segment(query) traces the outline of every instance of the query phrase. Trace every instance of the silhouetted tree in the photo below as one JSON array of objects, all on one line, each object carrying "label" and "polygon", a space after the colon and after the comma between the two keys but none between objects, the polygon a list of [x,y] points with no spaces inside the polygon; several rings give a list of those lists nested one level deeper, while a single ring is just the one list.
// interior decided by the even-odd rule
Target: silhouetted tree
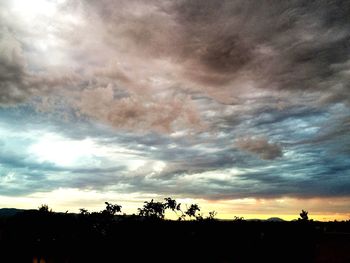
[{"label": "silhouetted tree", "polygon": [[238,222],[240,222],[244,220],[244,217],[234,216],[234,217],[233,221]]},{"label": "silhouetted tree", "polygon": [[46,213],[44,214],[48,213],[52,213],[53,212],[52,209],[51,210],[47,204],[42,204],[42,205],[38,207],[38,211],[41,213]]},{"label": "silhouetted tree", "polygon": [[163,219],[166,207],[162,202],[154,202],[153,198],[150,202],[146,201],[145,200],[143,208],[138,208],[139,213],[139,217],[140,216],[157,219]]},{"label": "silhouetted tree", "polygon": [[164,203],[165,209],[169,209],[168,208],[172,210],[173,211],[175,211],[177,207],[177,203],[176,200],[169,197],[168,198],[164,198],[164,199],[166,202]]},{"label": "silhouetted tree", "polygon": [[89,215],[90,214],[87,209],[82,208],[78,209],[80,210],[80,215]]},{"label": "silhouetted tree", "polygon": [[304,210],[302,210],[301,214],[300,212],[300,216],[299,220],[306,221],[308,221],[308,212]]},{"label": "silhouetted tree", "polygon": [[217,213],[216,211],[211,211],[210,210],[209,215],[206,219],[211,220],[215,220],[215,215],[216,217]]},{"label": "silhouetted tree", "polygon": [[[165,201],[164,205],[165,209],[169,209],[173,211],[178,217],[178,220],[183,220],[185,216],[182,210],[181,209],[181,203],[177,203],[176,200],[169,197],[168,198],[164,198],[165,200]],[[177,211],[182,213],[181,214],[180,217],[177,212]]]},{"label": "silhouetted tree", "polygon": [[121,207],[121,205],[113,204],[115,205],[108,203],[110,202],[105,202],[106,206],[106,207],[102,212],[102,214],[112,216],[116,214],[117,213],[121,212],[122,205]]},{"label": "silhouetted tree", "polygon": [[199,206],[197,205],[199,204],[191,204],[190,206],[185,213],[187,215],[191,218],[191,217],[195,217],[197,219],[201,219],[202,216],[197,214],[200,210]]}]

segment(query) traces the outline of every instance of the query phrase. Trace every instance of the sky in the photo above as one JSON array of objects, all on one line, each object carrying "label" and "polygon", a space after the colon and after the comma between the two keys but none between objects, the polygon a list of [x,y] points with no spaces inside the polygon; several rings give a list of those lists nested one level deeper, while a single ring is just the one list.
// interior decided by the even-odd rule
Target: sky
[{"label": "sky", "polygon": [[241,216],[248,218],[266,218],[276,216],[286,219],[297,219],[302,208],[309,211],[310,217],[319,220],[350,220],[350,6],[347,0],[288,1],[216,0],[117,0],[1,0],[0,9],[0,207],[35,208],[46,203],[55,210],[77,212],[81,207],[97,211],[103,209],[105,201],[121,204],[125,213],[135,213],[145,200],[161,200],[168,195],[185,204],[198,203],[204,215],[215,209],[220,219]]}]

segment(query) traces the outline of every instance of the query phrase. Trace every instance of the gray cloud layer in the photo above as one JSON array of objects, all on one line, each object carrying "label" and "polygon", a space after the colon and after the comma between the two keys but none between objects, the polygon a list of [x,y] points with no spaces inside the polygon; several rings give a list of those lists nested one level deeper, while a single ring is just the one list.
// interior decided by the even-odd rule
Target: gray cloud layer
[{"label": "gray cloud layer", "polygon": [[[56,91],[56,86],[73,88],[77,92],[88,88],[99,89],[111,84],[116,94],[118,89],[125,90],[127,95],[135,99],[136,93],[144,101],[150,101],[166,99],[178,92],[198,92],[203,93],[220,102],[234,102],[246,93],[276,90],[290,92],[305,91],[313,95],[323,103],[327,102],[348,101],[349,40],[350,36],[349,30],[348,6],[345,1],[307,1],[280,1],[274,4],[249,1],[214,1],[206,2],[193,0],[189,1],[119,1],[117,9],[113,1],[68,2],[63,6],[59,6],[57,18],[45,18],[44,22],[55,22],[63,24],[55,27],[53,33],[44,27],[40,32],[29,31],[19,22],[13,24],[11,16],[2,15],[2,38],[1,74],[3,89],[3,103],[19,102],[29,96],[40,95],[43,90]],[[27,50],[30,44],[27,39],[32,37],[36,41],[47,41],[44,36],[49,32],[60,45],[48,51],[53,58],[57,53],[67,59],[57,67],[48,66],[46,75],[30,69],[34,66],[40,67],[40,62],[34,61]],[[82,24],[65,25],[61,16],[75,14],[82,20]],[[61,68],[72,68],[81,78],[76,82],[66,82],[73,77]],[[2,8],[11,10],[11,3],[4,2]],[[154,96],[154,92],[160,88],[162,95]],[[36,56],[45,55],[36,48]],[[114,104],[119,104],[117,97]]]},{"label": "gray cloud layer", "polygon": [[260,156],[260,158],[267,160],[271,160],[282,156],[282,150],[280,146],[274,143],[269,143],[267,139],[265,138],[240,138],[236,143],[237,146],[241,149],[248,152],[256,154]]},{"label": "gray cloud layer", "polygon": [[[26,10],[19,12],[10,0],[0,3],[0,29],[0,97],[1,111],[0,119],[7,131],[40,130],[56,133],[74,140],[92,139],[100,145],[114,150],[121,146],[135,151],[148,161],[141,168],[131,172],[121,162],[103,169],[96,167],[66,169],[51,163],[40,163],[17,154],[18,149],[0,160],[2,167],[16,172],[19,179],[9,188],[8,182],[3,185],[4,193],[14,192],[17,185],[24,193],[36,189],[30,182],[34,181],[39,190],[44,183],[52,188],[71,186],[104,189],[111,187],[123,191],[143,191],[219,198],[293,196],[348,196],[350,164],[347,160],[350,152],[349,139],[350,6],[347,1],[277,1],[273,2],[247,1],[219,1],[181,0],[119,1],[102,0],[98,1],[68,1],[55,5],[55,12],[52,16],[44,11],[27,23]],[[150,168],[155,160],[164,162],[166,166],[158,171]],[[74,175],[57,179],[53,173]]]}]

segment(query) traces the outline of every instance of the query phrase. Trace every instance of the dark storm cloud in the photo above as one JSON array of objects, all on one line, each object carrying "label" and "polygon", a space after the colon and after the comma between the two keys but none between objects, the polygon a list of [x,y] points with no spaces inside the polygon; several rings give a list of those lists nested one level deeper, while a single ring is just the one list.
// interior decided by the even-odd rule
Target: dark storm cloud
[{"label": "dark storm cloud", "polygon": [[[68,3],[58,9],[63,15],[78,12],[83,19],[92,19],[95,23],[82,27],[74,24],[75,34],[71,34],[68,26],[55,27],[56,39],[60,49],[51,49],[51,56],[65,54],[66,62],[55,69],[51,67],[42,73],[28,69],[39,66],[37,60],[33,65],[30,42],[26,39],[36,36],[31,32],[26,32],[19,22],[14,24],[7,15],[2,15],[2,50],[0,74],[2,89],[2,103],[9,104],[21,102],[29,97],[55,94],[59,89],[68,88],[69,92],[63,94],[80,114],[111,124],[119,129],[140,130],[173,131],[179,127],[199,125],[201,115],[196,104],[182,95],[177,100],[187,100],[185,107],[180,107],[176,99],[171,98],[177,93],[204,93],[221,102],[239,100],[242,93],[258,92],[244,87],[247,82],[264,91],[278,90],[292,92],[298,101],[299,91],[308,91],[318,98],[315,103],[331,103],[348,100],[349,38],[349,8],[345,1],[279,1],[275,3],[248,1],[142,1],[119,1],[117,8],[115,2],[105,0]],[[162,92],[154,85],[153,77],[166,79],[167,83],[160,82]],[[40,38],[34,40],[45,41],[45,30],[37,34]],[[77,65],[72,73],[66,70],[71,64]],[[59,18],[45,22],[63,22]],[[121,99],[117,95],[118,90],[124,94]],[[3,8],[9,8],[8,2]]]},{"label": "dark storm cloud", "polygon": [[[222,198],[251,197],[269,197],[285,195],[295,196],[330,195],[334,191],[341,195],[347,192],[335,190],[342,187],[336,181],[341,177],[334,177],[330,185],[328,173],[333,175],[337,167],[342,167],[341,172],[338,168],[337,174],[348,173],[349,167],[340,156],[332,160],[325,160],[323,156],[318,156],[317,152],[325,152],[324,145],[319,146],[321,150],[309,152],[311,147],[305,152],[304,144],[289,145],[286,150],[308,154],[293,161],[291,155],[287,158],[258,162],[254,156],[232,149],[235,137],[227,133],[222,139],[203,134],[195,138],[183,137],[171,138],[163,134],[148,134],[147,136],[134,134],[116,133],[91,124],[63,122],[55,123],[52,119],[48,127],[50,132],[61,133],[73,139],[83,139],[88,136],[100,144],[111,148],[122,146],[138,152],[141,156],[156,160],[163,160],[167,165],[161,172],[154,172],[151,163],[147,163],[137,171],[130,172],[123,168],[114,167],[102,169],[90,168],[64,168],[48,163],[37,163],[20,156],[10,156],[8,151],[3,156],[2,161],[7,167],[18,171],[22,174],[46,174],[47,178],[42,178],[41,183],[36,180],[36,188],[30,182],[35,178],[27,177],[22,181],[28,183],[27,193],[34,190],[47,188],[46,183],[50,182],[50,188],[71,186],[83,188],[103,189],[114,188],[121,192],[136,191],[155,192],[167,194],[175,193],[192,196],[218,199]],[[281,141],[293,139],[298,141],[298,133],[292,134],[298,120],[307,120],[313,116],[297,112],[286,121],[260,124],[259,129],[264,125],[268,125],[271,135],[282,129],[286,131],[285,137],[281,137]],[[14,109],[8,109],[6,115],[8,119],[7,124],[11,127],[24,127],[28,130],[39,129],[39,123],[49,123],[43,117],[33,112],[33,116],[29,119]],[[215,174],[225,173],[230,174],[229,168],[236,168],[243,171],[243,175],[233,175],[223,179],[215,178]],[[261,116],[256,116],[249,122],[253,124],[248,130],[254,131],[255,123],[261,122]],[[52,174],[71,174],[70,178],[63,176],[58,180],[52,180]],[[240,131],[236,131],[239,135],[247,131],[244,120]],[[264,154],[265,149],[252,147],[259,150],[253,153],[259,155]],[[214,173],[210,178],[200,177],[207,172]],[[318,181],[318,188],[312,188],[312,181]],[[270,165],[276,168],[264,170],[264,167]],[[299,174],[301,178],[294,178],[292,174]],[[343,184],[349,180],[343,176]],[[227,140],[232,140],[232,144],[227,145]],[[268,150],[271,145],[265,140]],[[272,119],[279,118],[270,113]],[[186,176],[193,179],[183,181]],[[256,172],[249,171],[257,168]],[[305,161],[311,158],[314,161]],[[38,123],[31,121],[36,119]],[[311,176],[306,179],[307,174]]]},{"label": "dark storm cloud", "polygon": [[[236,97],[241,91],[239,82],[253,81],[255,86],[265,90],[273,90],[321,92],[321,102],[347,101],[348,97],[348,77],[345,73],[349,68],[349,6],[346,1],[279,1],[275,3],[248,1],[146,1],[119,1],[116,9],[115,1],[89,1],[76,4],[70,3],[58,10],[65,12],[80,9],[82,15],[95,19],[95,24],[90,25],[100,42],[101,51],[98,56],[107,61],[95,61],[98,57],[92,53],[97,44],[92,40],[91,31],[84,27],[73,36],[59,27],[60,39],[66,46],[61,47],[70,55],[69,59],[76,62],[86,62],[84,78],[94,79],[98,85],[104,83],[106,77],[116,80],[127,89],[140,92],[142,85],[151,85],[139,82],[124,68],[114,65],[107,72],[117,74],[113,78],[111,74],[102,74],[110,62],[107,58],[114,57],[120,60],[143,60],[149,58],[149,68],[154,67],[153,59],[162,59],[180,66],[166,73],[169,81],[176,85],[175,77],[184,86],[192,86],[191,81],[201,83],[196,89],[220,97]],[[1,57],[2,65],[0,72],[2,80],[3,100],[9,103],[23,100],[30,94],[41,94],[42,89],[49,90],[58,85],[46,80],[50,77],[27,71],[26,67],[32,63],[22,53],[23,46],[29,45],[22,40],[23,29],[17,24],[9,22],[9,17],[3,16],[2,41],[6,55]],[[83,102],[78,106],[85,114],[92,115]],[[82,83],[64,83],[58,86],[70,85],[78,86]],[[68,44],[72,44],[77,48],[75,54]],[[130,105],[136,111],[141,104]],[[57,78],[62,78],[65,74],[61,71]],[[114,123],[120,122],[109,118],[107,121]],[[86,44],[79,41],[76,37],[86,40]],[[115,99],[116,107],[122,108]],[[155,122],[150,120],[146,117],[146,122]],[[135,114],[127,117],[133,119]],[[98,117],[106,119],[103,115]]]},{"label": "dark storm cloud", "polygon": [[237,147],[244,151],[250,152],[251,153],[256,154],[261,158],[267,160],[271,160],[282,156],[282,151],[281,147],[277,144],[273,143],[271,143],[265,138],[240,138],[236,143]]},{"label": "dark storm cloud", "polygon": [[27,89],[25,87],[25,80],[26,76],[25,63],[24,59],[21,53],[21,48],[20,44],[6,27],[2,26],[0,28],[0,96],[0,103],[4,104],[8,104],[17,103],[23,101],[27,97],[28,93]]},{"label": "dark storm cloud", "polygon": [[[124,192],[141,192],[200,197],[211,199],[253,197],[277,197],[349,196],[349,134],[350,6],[347,1],[202,1],[198,0],[182,1],[104,1],[69,1],[58,9],[57,18],[45,18],[39,27],[28,27],[19,17],[13,18],[0,13],[0,105],[22,105],[0,110],[0,126],[15,135],[20,131],[41,131],[57,134],[72,140],[83,140],[87,138],[114,154],[126,149],[131,151],[130,157],[141,158],[146,163],[130,171],[119,159],[105,169],[91,166],[66,168],[47,162],[39,162],[17,153],[21,150],[20,144],[32,144],[19,139],[12,152],[1,150],[0,164],[4,167],[2,194],[27,193],[64,187],[73,187],[103,190],[112,189]],[[154,169],[155,161],[164,162],[164,168]],[[10,1],[3,1],[0,8],[10,9]],[[65,15],[72,15],[76,20],[68,23]],[[16,171],[14,177],[7,171]]]},{"label": "dark storm cloud", "polygon": [[[177,178],[159,175],[151,178],[139,178],[130,185],[130,189],[141,189],[146,192],[151,192],[158,184],[157,192],[165,195],[174,193],[186,196],[195,197],[199,198],[204,196],[208,199],[230,199],[251,197],[256,198],[272,198],[285,197],[302,198],[325,197],[343,197],[349,195],[348,187],[350,183],[348,176],[350,169],[350,163],[342,161],[345,156],[328,157],[327,154],[317,154],[321,151],[318,149],[308,153],[304,158],[298,158],[285,162],[278,161],[271,165],[260,163],[259,169],[255,169],[257,163],[233,165],[233,167],[240,167],[244,172],[238,175],[231,173],[229,169],[219,170],[215,170],[208,176],[202,171],[190,173],[179,168]],[[225,174],[225,177],[221,178],[220,174]]]},{"label": "dark storm cloud", "polygon": [[185,34],[184,41],[184,57],[195,62],[199,70],[191,74],[194,78],[198,77],[209,84],[229,82],[240,73],[247,74],[253,79],[259,81],[261,88],[289,90],[322,90],[327,92],[329,88],[333,88],[336,83],[344,85],[343,89],[348,89],[344,79],[336,80],[338,71],[334,70],[335,65],[345,63],[349,58],[349,46],[350,34],[348,30],[350,23],[348,15],[350,11],[347,1],[281,1],[275,2],[237,1],[214,1],[206,2],[193,0],[195,1],[179,1],[175,2],[176,18]]},{"label": "dark storm cloud", "polygon": [[[223,102],[239,99],[241,93],[257,92],[244,88],[245,82],[250,82],[256,88],[266,91],[285,91],[293,94],[298,100],[302,90],[314,95],[315,103],[334,103],[348,100],[348,95],[349,43],[350,34],[348,28],[350,23],[348,18],[349,8],[345,1],[279,1],[275,3],[248,1],[200,1],[191,1],[120,1],[116,9],[114,1],[90,1],[83,5],[88,14],[99,20],[97,24],[105,40],[106,48],[114,49],[120,61],[135,60],[148,61],[148,67],[156,70],[151,75],[164,75],[171,84],[166,84],[163,88],[172,90],[175,84],[177,91],[186,92],[197,91]],[[106,71],[110,72],[102,76],[109,76],[134,92],[154,92],[151,83],[138,83],[133,76],[115,64]],[[169,62],[172,66],[165,71],[152,63],[157,59]]]}]

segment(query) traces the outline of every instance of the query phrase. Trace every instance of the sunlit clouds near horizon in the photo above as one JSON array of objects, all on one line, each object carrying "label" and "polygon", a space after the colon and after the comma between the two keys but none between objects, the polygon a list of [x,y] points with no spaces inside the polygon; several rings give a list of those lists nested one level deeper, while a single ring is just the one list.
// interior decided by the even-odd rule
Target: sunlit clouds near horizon
[{"label": "sunlit clouds near horizon", "polygon": [[307,209],[312,217],[322,220],[350,219],[350,6],[348,1],[248,1],[152,0],[148,1],[126,0],[115,1],[25,0],[3,0],[0,6],[0,207],[35,208],[44,202],[58,210],[102,209],[104,201],[120,203],[126,212],[134,213],[143,201],[171,196],[185,202],[198,202],[204,212],[217,209],[218,217],[226,218],[243,215],[248,218],[278,216],[288,219],[296,218],[301,209]]}]

